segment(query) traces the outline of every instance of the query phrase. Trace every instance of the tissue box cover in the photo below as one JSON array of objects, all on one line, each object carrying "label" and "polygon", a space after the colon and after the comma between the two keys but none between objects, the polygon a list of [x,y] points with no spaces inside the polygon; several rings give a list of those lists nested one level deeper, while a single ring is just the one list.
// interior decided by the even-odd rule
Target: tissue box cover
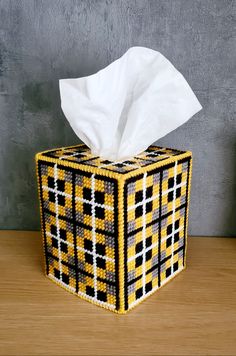
[{"label": "tissue box cover", "polygon": [[150,146],[147,150],[131,159],[119,162],[112,162],[93,155],[87,146],[81,145],[45,151],[36,155],[36,160],[41,213],[41,222],[44,246],[46,273],[49,278],[76,295],[93,303],[118,313],[125,313],[165,284],[185,268],[188,208],[191,173],[191,153],[173,149]]}]

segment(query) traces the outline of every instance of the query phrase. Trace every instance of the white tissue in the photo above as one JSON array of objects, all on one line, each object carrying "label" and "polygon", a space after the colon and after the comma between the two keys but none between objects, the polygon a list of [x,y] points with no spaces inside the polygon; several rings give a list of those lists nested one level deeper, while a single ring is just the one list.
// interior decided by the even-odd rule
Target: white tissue
[{"label": "white tissue", "polygon": [[157,140],[183,124],[202,108],[197,98],[180,72],[159,52],[143,47],[132,47],[123,56],[95,74],[90,76],[74,79],[63,79],[59,81],[62,109],[66,117],[77,136],[91,149],[91,153],[110,160],[121,160],[131,157],[140,153]]}]

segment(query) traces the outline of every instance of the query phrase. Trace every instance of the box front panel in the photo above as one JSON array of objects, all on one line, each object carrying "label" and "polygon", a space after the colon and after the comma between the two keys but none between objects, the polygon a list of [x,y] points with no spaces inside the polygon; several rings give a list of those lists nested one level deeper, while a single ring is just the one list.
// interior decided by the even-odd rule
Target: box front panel
[{"label": "box front panel", "polygon": [[188,201],[191,158],[188,157],[183,159],[153,170],[147,171],[141,174],[128,179],[125,183],[124,192],[124,205],[125,217],[124,221],[125,265],[125,309],[127,310],[137,304],[154,291],[159,288],[184,268],[185,251]]},{"label": "box front panel", "polygon": [[44,245],[46,261],[46,271],[49,277],[68,290],[88,300],[115,311],[119,308],[118,285],[118,248],[117,244],[118,212],[117,204],[118,198],[117,183],[115,179],[102,176],[67,167],[57,163],[51,163],[38,160],[38,174],[40,190],[42,221],[42,226],[44,237]]}]

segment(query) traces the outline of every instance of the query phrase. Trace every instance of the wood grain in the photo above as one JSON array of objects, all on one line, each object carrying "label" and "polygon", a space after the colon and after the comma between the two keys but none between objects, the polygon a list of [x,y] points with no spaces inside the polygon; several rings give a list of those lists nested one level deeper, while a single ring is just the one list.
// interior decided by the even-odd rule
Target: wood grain
[{"label": "wood grain", "polygon": [[42,250],[39,232],[0,231],[0,355],[7,355],[195,355],[236,355],[236,238],[189,238],[188,248],[187,269],[159,291],[126,315],[117,315],[95,306],[68,293],[44,277],[42,265]]}]

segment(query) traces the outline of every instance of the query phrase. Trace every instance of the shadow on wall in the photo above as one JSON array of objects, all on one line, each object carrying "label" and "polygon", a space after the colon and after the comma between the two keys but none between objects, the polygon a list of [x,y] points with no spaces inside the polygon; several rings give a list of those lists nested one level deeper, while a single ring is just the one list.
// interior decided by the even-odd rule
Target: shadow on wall
[{"label": "shadow on wall", "polygon": [[22,91],[23,99],[25,105],[27,110],[35,113],[41,111],[52,111],[53,107],[53,103],[52,98],[55,98],[55,95],[53,95],[53,87],[52,82],[46,82],[36,83],[32,82],[34,83],[29,83],[24,86]]},{"label": "shadow on wall", "polygon": [[[3,228],[7,228],[31,230],[39,230],[40,226],[40,220],[35,163],[35,153],[55,147],[77,144],[78,140],[61,112],[58,84],[58,80],[51,80],[53,81],[27,83],[22,89],[22,95],[20,101],[15,103],[18,111],[16,130],[17,134],[10,141],[5,157],[6,163],[4,164],[8,172],[8,180],[12,182],[10,191],[6,191],[6,198],[10,201],[14,201],[14,209],[9,206],[9,217],[2,222]],[[14,167],[14,172],[11,168]]]},{"label": "shadow on wall", "polygon": [[[48,81],[46,82],[37,82],[27,83],[22,90],[22,96],[25,116],[34,121],[34,126],[30,131],[35,133],[34,137],[37,139],[32,140],[32,146],[25,147],[26,152],[25,156],[28,161],[29,167],[31,171],[31,179],[33,183],[32,191],[29,192],[32,204],[30,204],[34,210],[33,219],[31,223],[35,229],[40,229],[40,217],[38,197],[36,173],[35,160],[35,154],[39,151],[47,149],[51,143],[47,134],[50,132],[50,124],[55,114],[55,109],[57,106],[57,95],[52,82]],[[48,124],[46,121],[47,118]]]}]

